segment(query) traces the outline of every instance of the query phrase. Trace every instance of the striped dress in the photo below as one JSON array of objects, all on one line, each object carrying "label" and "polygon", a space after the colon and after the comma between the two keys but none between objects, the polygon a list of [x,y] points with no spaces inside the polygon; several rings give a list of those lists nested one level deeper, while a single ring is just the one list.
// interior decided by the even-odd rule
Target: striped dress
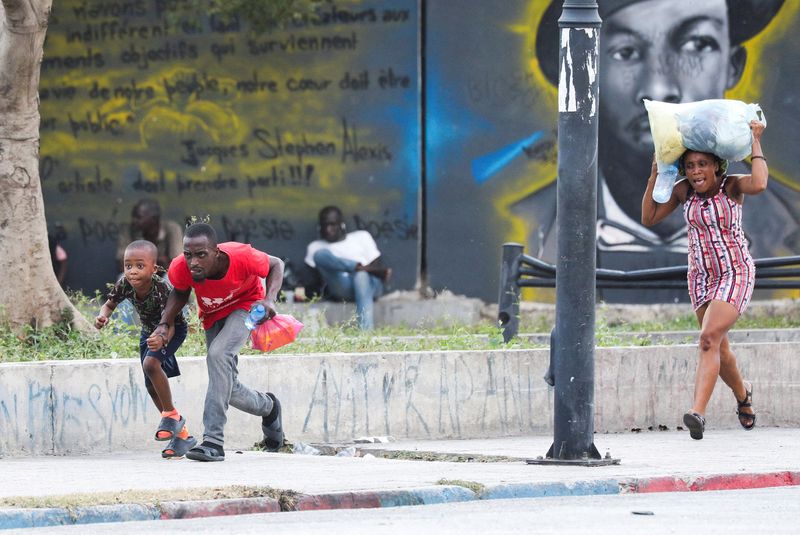
[{"label": "striped dress", "polygon": [[738,310],[739,314],[743,313],[749,303],[754,288],[755,268],[742,227],[742,206],[729,198],[725,191],[726,175],[717,194],[709,198],[699,197],[691,187],[684,208],[684,216],[688,226],[688,282],[690,297],[695,310],[711,300],[718,300],[730,303]]}]

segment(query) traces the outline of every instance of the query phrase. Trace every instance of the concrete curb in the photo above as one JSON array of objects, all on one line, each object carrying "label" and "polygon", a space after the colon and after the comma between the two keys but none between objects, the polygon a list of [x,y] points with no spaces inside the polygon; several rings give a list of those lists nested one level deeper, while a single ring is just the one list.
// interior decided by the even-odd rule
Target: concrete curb
[{"label": "concrete curb", "polygon": [[[800,471],[782,471],[778,472],[744,474],[721,474],[693,477],[668,476],[651,478],[605,479],[568,482],[545,482],[497,485],[485,488],[478,492],[456,485],[441,485],[402,490],[344,492],[313,495],[299,495],[288,510],[297,511],[374,508],[451,503],[480,500],[666,492],[690,492],[762,488],[800,485]],[[180,519],[247,514],[280,512],[283,508],[277,499],[267,497],[175,502],[164,502],[158,505],[124,504],[70,508],[14,509],[0,510],[0,529],[26,528],[113,522]]]},{"label": "concrete curb", "polygon": [[158,520],[161,515],[158,507],[151,505],[129,504],[120,504],[118,505],[102,505],[76,508],[74,509],[62,508],[16,509],[0,510],[0,529],[28,528],[97,523]]},{"label": "concrete curb", "polygon": [[443,503],[451,503],[476,500],[477,496],[474,492],[464,487],[455,485],[439,485],[427,487],[421,487],[405,490],[371,491],[332,493],[313,495],[302,495],[295,503],[293,510],[320,510],[393,507],[415,505],[425,505]]},{"label": "concrete curb", "polygon": [[780,472],[744,474],[727,474],[697,477],[693,478],[668,477],[647,478],[634,481],[629,484],[621,485],[623,493],[679,492],[749,489],[800,485],[800,472],[784,471]]},{"label": "concrete curb", "polygon": [[507,484],[488,487],[478,495],[477,499],[487,500],[492,499],[532,498],[566,496],[606,495],[613,494],[619,494],[622,482],[614,479],[596,480],[565,482],[550,482]]},{"label": "concrete curb", "polygon": [[281,505],[277,499],[266,497],[259,497],[255,498],[247,498],[212,500],[196,501],[166,502],[161,504],[159,518],[163,520],[180,519],[262,513],[281,512]]}]

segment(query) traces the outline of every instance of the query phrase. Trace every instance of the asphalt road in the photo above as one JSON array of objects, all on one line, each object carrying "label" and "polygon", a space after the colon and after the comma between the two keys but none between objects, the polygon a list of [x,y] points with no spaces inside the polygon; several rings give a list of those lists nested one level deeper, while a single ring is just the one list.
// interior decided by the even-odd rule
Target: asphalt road
[{"label": "asphalt road", "polygon": [[481,501],[450,504],[374,509],[320,511],[233,516],[185,520],[99,524],[10,531],[4,533],[83,535],[114,533],[114,535],[175,533],[200,534],[301,534],[394,535],[400,533],[442,535],[472,533],[488,534],[533,533],[613,535],[628,533],[646,533],[650,535],[685,533],[732,535],[737,534],[800,534],[800,487],[781,487],[769,489],[546,498]]}]

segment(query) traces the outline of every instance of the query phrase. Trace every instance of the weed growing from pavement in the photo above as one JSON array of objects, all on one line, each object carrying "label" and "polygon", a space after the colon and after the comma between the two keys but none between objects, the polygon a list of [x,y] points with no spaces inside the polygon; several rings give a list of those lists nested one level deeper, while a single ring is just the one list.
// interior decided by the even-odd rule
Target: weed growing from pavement
[{"label": "weed growing from pavement", "polygon": [[[352,321],[340,326],[309,328],[302,332],[297,341],[265,355],[297,355],[317,353],[347,353],[514,349],[547,348],[540,335],[537,340],[519,336],[507,344],[503,344],[501,328],[487,320],[485,324],[472,326],[400,327],[383,327],[370,332],[361,332]],[[126,324],[113,316],[107,327],[90,336],[85,336],[64,324],[42,329],[26,327],[19,336],[4,326],[0,326],[0,362],[17,362],[55,360],[112,358],[138,358],[140,327]],[[632,337],[631,333],[654,333],[666,331],[697,331],[696,318],[689,311],[683,316],[661,322],[617,322],[610,325],[599,313],[596,321],[595,332],[598,346],[638,345],[643,346],[659,343],[694,343],[697,336],[689,335],[686,339],[669,342],[655,342],[652,337]],[[206,351],[204,332],[195,312],[189,314],[189,333],[177,356],[204,356]],[[793,317],[745,316],[737,322],[736,329],[800,328],[800,320]],[[91,298],[74,293],[71,297],[77,308],[92,322],[103,299],[99,294]],[[523,319],[519,333],[549,333],[551,326],[539,316],[527,324]],[[263,355],[254,350],[245,347],[243,354]]]}]

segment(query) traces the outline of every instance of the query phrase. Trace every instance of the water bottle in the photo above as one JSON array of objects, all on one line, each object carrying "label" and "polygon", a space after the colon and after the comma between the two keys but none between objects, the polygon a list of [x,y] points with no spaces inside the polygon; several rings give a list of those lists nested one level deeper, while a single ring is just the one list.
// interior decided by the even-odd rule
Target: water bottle
[{"label": "water bottle", "polygon": [[661,204],[666,203],[670,199],[678,172],[677,166],[671,165],[663,169],[659,169],[652,195],[653,200]]},{"label": "water bottle", "polygon": [[301,442],[298,442],[293,445],[293,454],[312,455],[321,455],[322,452],[320,450],[309,444]]},{"label": "water bottle", "polygon": [[257,326],[259,321],[263,319],[266,315],[266,311],[265,307],[261,304],[256,304],[252,306],[249,314],[245,320],[245,325],[248,329],[252,331]]},{"label": "water bottle", "polygon": [[356,457],[358,456],[358,452],[354,446],[350,446],[341,450],[334,455],[337,457]]}]

